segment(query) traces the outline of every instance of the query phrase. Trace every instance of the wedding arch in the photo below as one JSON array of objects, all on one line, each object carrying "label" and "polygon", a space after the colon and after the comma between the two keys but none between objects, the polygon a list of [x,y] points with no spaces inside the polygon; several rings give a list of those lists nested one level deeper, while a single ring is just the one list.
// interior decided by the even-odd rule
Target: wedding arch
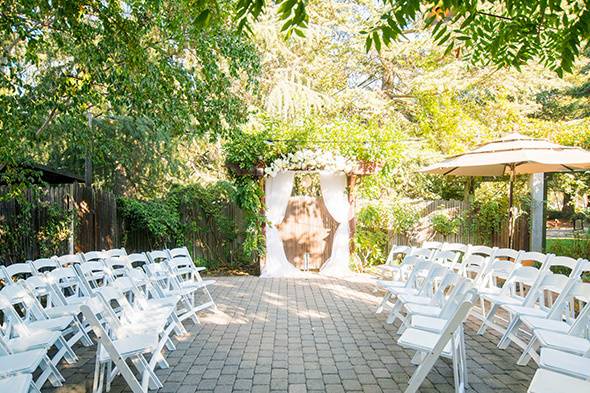
[{"label": "wedding arch", "polygon": [[264,267],[261,273],[261,277],[299,277],[303,273],[288,260],[278,227],[284,220],[294,184],[295,174],[300,173],[319,173],[320,188],[324,203],[330,215],[338,225],[333,237],[331,255],[320,268],[320,274],[328,276],[343,277],[352,273],[349,266],[350,256],[350,239],[351,235],[350,222],[354,217],[354,211],[347,190],[351,184],[350,179],[355,176],[355,169],[358,173],[358,165],[354,162],[341,156],[332,153],[319,150],[303,150],[274,161],[270,166],[265,169],[265,213],[267,221],[266,234],[266,255]]}]

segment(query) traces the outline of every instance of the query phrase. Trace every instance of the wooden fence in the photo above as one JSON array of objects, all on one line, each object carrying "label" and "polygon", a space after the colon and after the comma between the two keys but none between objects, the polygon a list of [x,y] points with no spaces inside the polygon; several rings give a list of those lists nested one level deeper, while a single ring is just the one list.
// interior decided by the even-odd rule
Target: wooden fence
[{"label": "wooden fence", "polygon": [[[180,206],[180,215],[183,224],[187,224],[184,236],[186,246],[194,258],[201,258],[209,262],[209,268],[215,268],[217,264],[231,265],[242,262],[242,246],[244,239],[244,219],[242,210],[233,204],[225,204],[223,208],[223,213],[229,224],[234,226],[235,238],[228,238],[222,235],[212,220],[198,211],[199,206]],[[130,228],[124,220],[119,220],[120,233],[124,234],[122,238],[122,244],[128,252],[140,252],[167,247],[169,248],[179,246],[174,239],[167,243],[160,243],[151,237],[143,230]]]},{"label": "wooden fence", "polygon": [[[38,199],[30,189],[25,195],[26,203],[20,203],[15,200],[11,200],[0,202],[0,227],[5,228],[5,233],[0,232],[0,262],[7,264],[48,256],[43,251],[41,235],[51,224],[50,210],[53,205],[72,215],[71,235],[51,249],[51,254],[64,254],[74,252],[107,249],[119,246],[119,234],[117,226],[117,212],[116,199],[113,194],[86,186],[82,184],[75,183],[65,185],[51,186],[41,192]],[[27,206],[31,206],[30,214],[22,214]],[[1,187],[0,193],[5,193],[8,189]]]},{"label": "wooden fence", "polygon": [[[491,234],[490,239],[480,239],[479,235],[473,232],[468,223],[463,223],[456,234],[448,235],[446,239],[441,235],[435,233],[431,230],[429,217],[438,212],[446,212],[459,215],[467,211],[469,207],[466,202],[455,200],[432,200],[430,201],[417,201],[416,206],[419,211],[419,223],[414,235],[410,238],[402,235],[390,234],[390,244],[401,245],[419,244],[424,241],[429,240],[453,243],[476,244],[483,244],[500,247],[508,247],[508,221],[501,223],[498,231]],[[530,232],[528,218],[527,214],[518,218],[515,224],[513,248],[521,250],[529,250]]]},{"label": "wooden fence", "polygon": [[[38,204],[30,191],[26,195],[27,200],[34,205],[27,223],[17,222],[24,207],[13,200],[0,202],[0,262],[7,264],[44,256],[37,234],[48,224],[48,204],[52,204],[70,212],[74,216],[72,236],[61,243],[54,253],[83,252],[125,246],[129,252],[150,250],[176,244],[157,244],[142,230],[131,230],[117,216],[117,203],[113,194],[76,183],[49,187],[40,198],[44,203]],[[298,267],[303,268],[305,254],[309,254],[309,269],[318,269],[330,256],[333,235],[338,224],[332,219],[321,198],[299,196],[290,198],[284,222],[279,227],[287,258]],[[200,257],[215,263],[244,263],[241,250],[244,239],[244,221],[242,211],[234,205],[228,204],[223,207],[228,220],[235,228],[236,237],[228,239],[220,233],[206,215],[198,214],[199,206],[183,206],[181,216],[185,221],[195,224],[185,232],[186,244],[194,257]],[[418,244],[426,240],[468,243],[481,243],[469,228],[461,228],[456,235],[451,235],[445,239],[431,231],[428,217],[437,211],[445,210],[460,213],[468,208],[462,201],[416,201],[420,211],[420,223],[417,236],[410,239],[404,236],[390,234],[390,244]],[[528,250],[529,246],[528,216],[518,218],[515,230],[514,248]],[[493,234],[487,243],[501,247],[508,247],[508,231],[506,222],[498,232]],[[13,232],[18,225],[31,230],[23,233]],[[13,231],[8,236],[2,230]],[[0,193],[7,190],[0,187]],[[202,221],[194,220],[200,216]]]}]

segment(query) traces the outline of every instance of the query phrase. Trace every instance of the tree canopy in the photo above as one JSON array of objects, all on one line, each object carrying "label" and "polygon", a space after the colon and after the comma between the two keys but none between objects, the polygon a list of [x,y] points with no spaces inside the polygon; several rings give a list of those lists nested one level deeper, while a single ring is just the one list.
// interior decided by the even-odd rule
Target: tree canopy
[{"label": "tree canopy", "polygon": [[[584,0],[563,1],[557,0],[443,0],[439,1],[401,0],[384,0],[377,14],[371,15],[363,8],[357,9],[358,19],[368,19],[367,28],[359,31],[366,35],[366,49],[374,48],[380,51],[383,46],[389,46],[401,39],[407,39],[421,26],[431,29],[435,43],[444,47],[447,53],[453,52],[458,57],[462,57],[477,65],[513,66],[517,68],[533,60],[541,62],[545,66],[561,75],[565,72],[572,72],[575,61],[587,48],[590,31],[590,5]],[[295,34],[302,37],[309,24],[318,23],[308,12],[308,0],[281,0],[276,12],[283,22],[281,30],[288,35]],[[247,26],[251,19],[257,20],[269,2],[264,0],[238,0],[237,11],[241,26]]]},{"label": "tree canopy", "polygon": [[174,167],[179,144],[187,144],[204,135],[213,139],[232,132],[247,118],[247,109],[239,91],[252,87],[258,68],[257,50],[232,27],[230,13],[223,7],[212,7],[209,1],[164,1],[142,0],[126,2],[57,0],[53,1],[10,0],[3,2],[0,21],[0,125],[2,132],[0,158],[5,164],[32,157],[59,167],[81,168],[85,159],[92,159],[98,183],[121,189],[149,190],[151,181],[165,175],[165,167]]}]

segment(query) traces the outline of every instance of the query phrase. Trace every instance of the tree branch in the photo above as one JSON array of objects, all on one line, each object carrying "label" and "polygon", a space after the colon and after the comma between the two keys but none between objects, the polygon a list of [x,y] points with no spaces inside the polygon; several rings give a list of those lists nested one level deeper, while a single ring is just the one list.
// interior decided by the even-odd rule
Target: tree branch
[{"label": "tree branch", "polygon": [[42,125],[37,130],[35,134],[37,136],[48,127],[55,117],[57,115],[58,109],[57,107],[54,107],[50,112],[48,116]]}]

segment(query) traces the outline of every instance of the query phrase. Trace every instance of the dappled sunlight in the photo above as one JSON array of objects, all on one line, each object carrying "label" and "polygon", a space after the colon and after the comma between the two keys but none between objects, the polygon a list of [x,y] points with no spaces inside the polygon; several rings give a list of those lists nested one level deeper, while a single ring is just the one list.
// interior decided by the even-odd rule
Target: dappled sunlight
[{"label": "dappled sunlight", "polygon": [[374,305],[378,303],[379,299],[377,296],[367,292],[361,291],[356,290],[348,286],[337,284],[333,284],[328,287],[333,293],[339,297],[362,302],[367,304]]},{"label": "dappled sunlight", "polygon": [[328,318],[331,316],[329,314],[317,311],[318,310],[312,310],[306,309],[308,310],[302,310],[296,311],[297,315],[300,317],[314,319],[323,319]]},{"label": "dappled sunlight", "polygon": [[201,316],[200,314],[199,317],[200,321],[201,319],[201,323],[220,325],[239,324],[244,324],[249,322],[247,318],[229,314],[219,309]]}]

